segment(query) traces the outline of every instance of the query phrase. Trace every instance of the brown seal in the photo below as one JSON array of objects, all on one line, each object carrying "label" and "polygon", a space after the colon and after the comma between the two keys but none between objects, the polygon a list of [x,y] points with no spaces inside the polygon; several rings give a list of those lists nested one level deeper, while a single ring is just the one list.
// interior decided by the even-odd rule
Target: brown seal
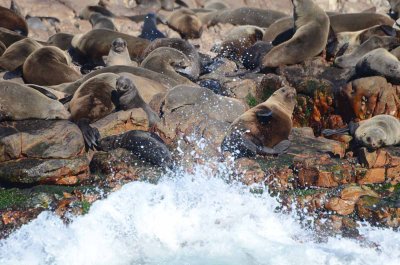
[{"label": "brown seal", "polygon": [[278,154],[284,152],[289,146],[288,138],[292,128],[292,115],[296,102],[296,89],[289,87],[283,87],[278,90],[269,98],[264,102],[250,109],[236,119],[231,125],[223,142],[221,147],[222,151],[228,151],[237,157],[273,154]]},{"label": "brown seal", "polygon": [[0,81],[0,121],[7,120],[45,119],[67,119],[71,116],[69,113],[61,103],[56,100],[51,99],[38,91],[30,87],[10,81]]},{"label": "brown seal", "polygon": [[239,60],[242,56],[246,49],[250,48],[254,44],[259,41],[263,38],[264,31],[261,27],[253,26],[245,25],[247,26],[238,26],[229,31],[223,39],[221,43],[214,45],[211,51],[217,53],[221,56],[227,57],[235,60]]},{"label": "brown seal", "polygon": [[28,26],[24,18],[22,17],[18,14],[7,8],[0,6],[0,27],[6,28],[12,31],[14,31],[24,36],[28,36]]},{"label": "brown seal", "polygon": [[4,43],[0,41],[0,55],[1,57],[7,48]]},{"label": "brown seal", "polygon": [[55,46],[63,50],[67,50],[71,48],[72,47],[71,43],[74,36],[74,35],[67,33],[59,32],[49,37],[48,41],[47,39],[47,44],[53,46]]},{"label": "brown seal", "polygon": [[[189,80],[196,78],[191,75],[191,69],[192,65],[190,60],[185,54],[178,50],[172,48],[166,47],[160,47],[151,52],[142,62],[140,66],[144,68],[149,69],[156,72],[161,73],[175,80],[180,84],[194,84]],[[189,77],[187,79],[184,75]]]},{"label": "brown seal", "polygon": [[281,65],[288,65],[302,62],[307,59],[317,55],[323,51],[326,46],[328,38],[330,24],[329,23],[329,18],[325,12],[316,4],[311,0],[292,0],[294,8],[295,28],[295,33],[291,39],[275,47],[263,57],[262,64],[262,68],[271,67],[277,67]]},{"label": "brown seal", "polygon": [[143,53],[142,58],[146,58],[151,52],[160,47],[168,47],[173,48],[180,51],[186,55],[190,59],[191,63],[191,70],[190,75],[195,79],[199,78],[200,72],[200,68],[201,66],[199,53],[195,47],[187,41],[182,39],[176,38],[160,38],[162,39],[157,39],[151,42],[148,46]]},{"label": "brown seal", "polygon": [[36,50],[28,56],[23,65],[23,77],[26,82],[44,86],[49,85],[56,85],[75,81],[81,77],[80,73],[71,67],[71,59],[67,53],[55,46],[49,46],[47,47],[43,47]]},{"label": "brown seal", "polygon": [[124,39],[127,43],[127,45],[131,59],[135,61],[139,59],[143,52],[150,42],[147,40],[122,33],[105,29],[95,29],[90,31],[85,34],[80,34],[75,36],[72,41],[72,46],[84,55],[90,58],[94,63],[102,64],[103,59],[102,57],[107,55],[110,50],[112,41],[118,38]]},{"label": "brown seal", "polygon": [[70,103],[71,119],[76,122],[81,129],[86,143],[91,148],[97,145],[97,141],[99,137],[98,132],[89,125],[91,123],[104,117],[116,110],[127,110],[133,108],[141,108],[147,113],[150,127],[160,120],[158,116],[143,99],[131,79],[116,74],[108,73],[95,76],[89,79],[81,85],[75,93]]},{"label": "brown seal", "polygon": [[395,37],[386,36],[384,37],[377,36],[373,36],[358,47],[354,49],[351,53],[340,56],[335,59],[334,63],[338,66],[343,68],[350,67],[354,67],[357,63],[359,59],[367,53],[375,49],[379,48],[392,49],[400,45],[399,40]]},{"label": "brown seal", "polygon": [[95,12],[90,15],[89,20],[92,26],[92,29],[106,29],[110,30],[117,31],[117,29],[111,19],[99,13]]},{"label": "brown seal", "polygon": [[21,40],[14,43],[7,48],[4,53],[0,58],[0,67],[9,71],[14,71],[19,67],[23,65],[28,56],[36,50],[42,47],[38,42],[30,38],[26,38]]},{"label": "brown seal", "polygon": [[110,51],[105,61],[106,66],[121,65],[128,65],[137,66],[137,63],[131,61],[127,45],[128,45],[126,41],[122,38],[118,38],[114,40],[113,41],[111,45]]},{"label": "brown seal", "polygon": [[167,21],[168,26],[172,29],[176,31],[180,34],[182,38],[187,39],[191,39],[200,38],[203,30],[203,25],[196,13],[189,9],[185,8],[181,8],[174,11],[168,16]]}]

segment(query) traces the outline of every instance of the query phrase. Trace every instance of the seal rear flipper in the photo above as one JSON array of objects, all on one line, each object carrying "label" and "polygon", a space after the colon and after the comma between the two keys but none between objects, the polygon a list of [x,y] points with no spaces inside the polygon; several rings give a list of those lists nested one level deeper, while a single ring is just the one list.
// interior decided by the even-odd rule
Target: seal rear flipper
[{"label": "seal rear flipper", "polygon": [[142,108],[146,113],[148,117],[149,127],[151,127],[155,125],[157,123],[161,121],[161,120],[158,115],[158,114],[153,111],[149,105],[145,103],[143,107]]},{"label": "seal rear flipper", "polygon": [[98,147],[98,143],[100,136],[100,134],[97,128],[94,128],[90,126],[90,121],[87,119],[81,119],[76,122],[76,123],[80,129],[84,138],[85,143],[88,148],[93,150]]},{"label": "seal rear flipper", "polygon": [[256,114],[257,119],[261,124],[265,124],[271,121],[273,112],[272,111],[268,109],[264,109],[264,110],[257,111]]},{"label": "seal rear flipper", "polygon": [[[380,25],[380,27],[384,33],[388,36],[395,37],[397,36],[397,32],[396,29],[391,26],[385,25]],[[397,20],[396,23],[397,25]]]},{"label": "seal rear flipper", "polygon": [[73,95],[70,95],[65,97],[61,99],[59,99],[59,101],[60,103],[65,104],[71,101],[73,97]]}]

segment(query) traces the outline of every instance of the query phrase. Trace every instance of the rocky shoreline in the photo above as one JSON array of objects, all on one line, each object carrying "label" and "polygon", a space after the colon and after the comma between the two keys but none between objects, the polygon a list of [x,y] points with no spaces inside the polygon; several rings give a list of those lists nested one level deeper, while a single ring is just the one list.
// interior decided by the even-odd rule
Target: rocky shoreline
[{"label": "rocky shoreline", "polygon": [[[155,110],[159,111],[161,122],[149,129],[147,114],[140,108],[115,112],[93,123],[92,127],[97,128],[102,137],[121,134],[131,130],[151,131],[159,135],[173,153],[173,159],[188,172],[195,164],[209,164],[211,168],[218,163],[229,160],[220,152],[220,146],[231,123],[245,111],[264,101],[284,84],[293,87],[297,90],[297,105],[293,114],[293,128],[289,138],[291,145],[285,154],[277,156],[242,158],[230,162],[235,171],[225,178],[240,181],[246,185],[266,188],[261,190],[275,196],[280,203],[279,211],[296,212],[304,225],[313,229],[321,236],[339,235],[359,238],[358,228],[363,221],[377,227],[400,228],[400,147],[390,146],[371,151],[365,148],[355,149],[351,144],[352,137],[347,135],[337,136],[328,139],[321,136],[322,130],[343,128],[352,120],[359,121],[381,114],[390,114],[400,119],[400,87],[380,76],[371,76],[349,81],[351,70],[338,68],[323,54],[299,64],[280,67],[268,73],[245,72],[235,76],[241,70],[233,60],[223,57],[213,69],[200,75],[198,81],[218,80],[222,88],[215,93],[206,87],[186,86],[184,92],[175,87],[153,97],[149,104]],[[87,214],[91,204],[132,181],[148,181],[154,183],[168,170],[142,161],[123,148],[107,152],[85,150],[85,142],[79,127],[73,122],[65,120],[0,121],[0,239],[5,237],[46,210],[53,211],[68,223],[73,215]],[[42,41],[59,32],[75,34],[91,31],[91,23],[76,16],[85,6],[94,5],[99,1],[30,1],[18,0],[24,15],[32,17],[47,17],[49,13],[60,21],[41,18],[40,22],[28,24],[31,38]],[[200,45],[199,52],[214,56],[210,48],[234,27],[229,24],[219,24],[211,27],[205,27],[201,38],[190,40],[193,45]],[[389,9],[386,2],[379,3],[368,1],[345,1],[340,5],[331,1],[315,1],[328,11],[357,12],[376,6],[378,11]],[[130,16],[156,11],[163,16],[171,11],[139,7],[127,1],[102,1],[113,13]],[[291,1],[228,1],[232,8],[248,4],[255,7],[267,6],[291,15]],[[140,34],[142,23],[114,17],[113,21],[119,31],[136,36]],[[159,25],[159,29],[169,37],[180,37],[177,32],[164,25]],[[186,1],[191,8],[202,8],[202,1]],[[25,83],[21,76],[10,80],[20,83]],[[9,7],[10,1],[0,1],[0,6]]]}]

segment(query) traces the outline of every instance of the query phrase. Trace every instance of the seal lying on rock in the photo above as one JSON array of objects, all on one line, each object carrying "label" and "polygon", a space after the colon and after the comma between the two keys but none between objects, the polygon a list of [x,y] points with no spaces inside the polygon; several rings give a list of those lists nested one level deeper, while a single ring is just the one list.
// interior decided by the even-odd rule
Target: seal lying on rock
[{"label": "seal lying on rock", "polygon": [[7,120],[45,119],[68,119],[71,115],[62,104],[56,100],[53,100],[36,90],[21,84],[9,81],[0,81],[0,121]]},{"label": "seal lying on rock", "polygon": [[132,130],[120,135],[110,136],[104,138],[100,140],[99,144],[99,148],[104,151],[109,151],[118,148],[122,148],[126,149],[130,151],[136,156],[154,165],[163,166],[171,166],[172,159],[171,154],[169,150],[161,138],[157,135],[153,133],[139,130]]},{"label": "seal lying on rock", "polygon": [[270,155],[279,154],[285,151],[290,145],[288,138],[292,128],[292,115],[296,102],[296,89],[289,87],[283,87],[272,94],[272,96],[262,103],[245,112],[232,123],[225,138],[222,143],[221,147],[222,151],[229,151],[236,157],[249,157],[257,155]]},{"label": "seal lying on rock", "polygon": [[347,128],[340,129],[334,130],[327,129],[322,132],[324,136],[330,136],[332,135],[349,133],[354,136],[356,143],[360,145],[368,148],[373,150],[385,146],[389,146],[396,145],[400,144],[400,122],[397,118],[390,115],[382,114],[383,115],[378,115],[366,120],[355,123],[351,122]]},{"label": "seal lying on rock", "polygon": [[142,98],[133,82],[128,78],[114,74],[108,73],[104,73],[91,78],[82,84],[75,93],[70,103],[71,119],[76,122],[82,131],[85,141],[90,149],[96,146],[99,135],[98,131],[90,127],[90,123],[100,119],[106,116],[116,110],[127,110],[133,108],[141,108],[147,113],[150,127],[159,121],[159,117]]}]

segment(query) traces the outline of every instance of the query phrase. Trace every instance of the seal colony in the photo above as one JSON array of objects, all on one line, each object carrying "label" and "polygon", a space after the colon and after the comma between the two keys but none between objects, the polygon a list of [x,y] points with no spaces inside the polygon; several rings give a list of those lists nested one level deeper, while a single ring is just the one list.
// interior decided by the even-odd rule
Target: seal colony
[{"label": "seal colony", "polygon": [[[91,28],[81,33],[57,32],[45,41],[32,38],[28,27],[46,19],[61,22],[56,18],[37,17],[31,25],[11,1],[13,8],[0,7],[0,69],[4,72],[2,77],[9,80],[0,82],[0,120],[51,119],[69,119],[78,125],[88,148],[107,150],[115,148],[124,148],[133,151],[137,156],[154,164],[170,164],[172,157],[162,137],[158,127],[167,126],[163,109],[169,91],[180,85],[187,85],[193,88],[209,89],[220,95],[235,97],[248,107],[247,111],[231,120],[219,144],[223,152],[230,152],[235,158],[284,154],[290,147],[289,137],[294,126],[298,89],[295,83],[283,82],[255,105],[245,101],[253,91],[241,92],[241,81],[252,80],[258,85],[267,74],[283,74],[287,68],[319,59],[324,61],[325,67],[337,71],[347,71],[345,83],[361,77],[382,76],[395,85],[399,83],[399,64],[396,49],[399,45],[399,32],[392,27],[395,23],[389,16],[370,10],[351,13],[326,12],[314,0],[291,0],[293,9],[286,12],[265,8],[244,7],[232,8],[228,1],[207,1],[201,6],[189,6],[181,1],[136,1],[138,5],[129,12],[120,12],[125,8],[117,4],[100,2],[97,6],[88,6],[77,12],[81,20],[87,20]],[[350,132],[362,145],[374,148],[399,144],[398,121],[396,117],[379,115],[367,121],[358,121],[358,129]],[[104,138],[92,123],[135,108],[143,109],[152,132],[129,131]],[[205,50],[201,42],[204,35],[228,23],[230,28],[214,41],[211,49]],[[135,23],[139,25],[137,35],[127,31],[121,24],[128,25]],[[331,128],[318,128],[328,136],[345,131]],[[389,1],[391,5],[391,16],[398,14],[398,1]],[[156,153],[141,151],[136,145],[147,146]]]}]

